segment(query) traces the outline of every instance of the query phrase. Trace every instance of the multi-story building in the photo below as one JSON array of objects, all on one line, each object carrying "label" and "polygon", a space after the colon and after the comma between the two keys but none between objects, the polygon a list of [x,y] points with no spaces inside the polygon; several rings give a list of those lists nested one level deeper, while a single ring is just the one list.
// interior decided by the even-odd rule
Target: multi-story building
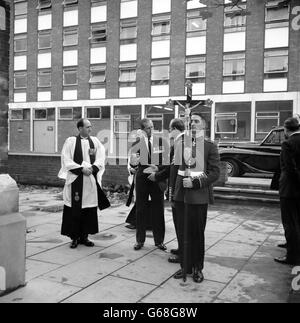
[{"label": "multi-story building", "polygon": [[[210,8],[211,1],[206,1],[188,0],[11,0],[11,22],[9,155],[10,173],[22,182],[57,183],[57,172],[60,165],[60,152],[66,137],[76,134],[76,120],[82,117],[91,118],[95,134],[105,143],[110,164],[107,178],[112,182],[120,183],[121,176],[126,181],[127,140],[130,133],[138,128],[138,121],[145,116],[154,121],[156,131],[167,129],[170,120],[181,115],[186,93],[185,84],[188,79],[193,83],[193,104],[200,100],[212,99],[212,108],[202,107],[208,119],[208,133],[213,140],[232,141],[260,141],[273,126],[280,125],[289,116],[300,111],[300,0],[292,0],[285,4],[280,0],[244,0],[237,8],[228,0],[224,0],[224,4]],[[175,106],[166,103],[171,97]]]}]

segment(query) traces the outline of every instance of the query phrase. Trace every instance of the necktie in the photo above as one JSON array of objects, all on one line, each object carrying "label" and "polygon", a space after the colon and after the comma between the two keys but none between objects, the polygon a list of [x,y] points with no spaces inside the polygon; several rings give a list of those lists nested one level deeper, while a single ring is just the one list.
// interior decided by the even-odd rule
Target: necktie
[{"label": "necktie", "polygon": [[151,162],[152,148],[151,142],[149,137],[148,142],[148,163],[150,166]]}]

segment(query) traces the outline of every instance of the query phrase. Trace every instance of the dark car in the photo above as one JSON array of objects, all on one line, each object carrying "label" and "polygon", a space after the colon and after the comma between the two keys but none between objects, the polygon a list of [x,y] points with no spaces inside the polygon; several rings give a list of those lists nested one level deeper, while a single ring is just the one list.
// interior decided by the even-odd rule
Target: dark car
[{"label": "dark car", "polygon": [[233,177],[241,176],[245,173],[260,173],[271,174],[277,172],[280,168],[280,163],[281,143],[285,140],[284,129],[283,127],[277,127],[272,129],[261,143],[218,143],[221,160],[227,162],[228,176]]}]

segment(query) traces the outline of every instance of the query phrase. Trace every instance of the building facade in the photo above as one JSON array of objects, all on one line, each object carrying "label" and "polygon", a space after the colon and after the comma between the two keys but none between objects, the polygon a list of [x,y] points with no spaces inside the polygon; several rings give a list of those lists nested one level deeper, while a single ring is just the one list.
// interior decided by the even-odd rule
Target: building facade
[{"label": "building facade", "polygon": [[[210,8],[196,0],[21,0],[12,0],[11,22],[10,75],[9,150],[10,172],[20,182],[58,184],[57,173],[60,163],[60,152],[66,137],[76,134],[76,120],[84,116],[92,120],[94,133],[105,145],[108,157],[108,175],[105,179],[115,183],[126,182],[126,171],[128,143],[133,137],[132,131],[138,130],[138,121],[144,117],[152,118],[157,132],[167,131],[171,118],[182,116],[186,93],[185,84],[189,79],[193,84],[193,103],[210,98],[213,102],[212,108],[202,107],[208,119],[208,133],[214,141],[260,141],[274,126],[281,125],[286,118],[300,111],[300,5],[298,0],[292,0],[286,5],[281,5],[281,0],[246,0],[238,7],[233,7],[231,1],[225,0],[223,5]],[[171,97],[175,105],[167,103]]]}]

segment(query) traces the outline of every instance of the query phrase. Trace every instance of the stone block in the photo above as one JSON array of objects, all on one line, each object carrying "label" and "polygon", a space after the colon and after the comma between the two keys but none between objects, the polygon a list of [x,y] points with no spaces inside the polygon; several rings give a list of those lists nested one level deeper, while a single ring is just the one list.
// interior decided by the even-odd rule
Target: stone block
[{"label": "stone block", "polygon": [[17,213],[19,210],[19,190],[16,183],[10,176],[6,174],[2,174],[1,176],[0,174],[0,216],[2,215],[6,215],[12,213]]},{"label": "stone block", "polygon": [[8,175],[0,175],[0,295],[1,295],[17,288],[25,284],[25,256],[26,224],[26,220],[21,214],[17,213],[19,210],[19,190],[15,181]]},{"label": "stone block", "polygon": [[0,216],[0,295],[25,285],[25,249],[26,227],[26,223],[25,218],[16,212],[15,214],[4,215]]}]

